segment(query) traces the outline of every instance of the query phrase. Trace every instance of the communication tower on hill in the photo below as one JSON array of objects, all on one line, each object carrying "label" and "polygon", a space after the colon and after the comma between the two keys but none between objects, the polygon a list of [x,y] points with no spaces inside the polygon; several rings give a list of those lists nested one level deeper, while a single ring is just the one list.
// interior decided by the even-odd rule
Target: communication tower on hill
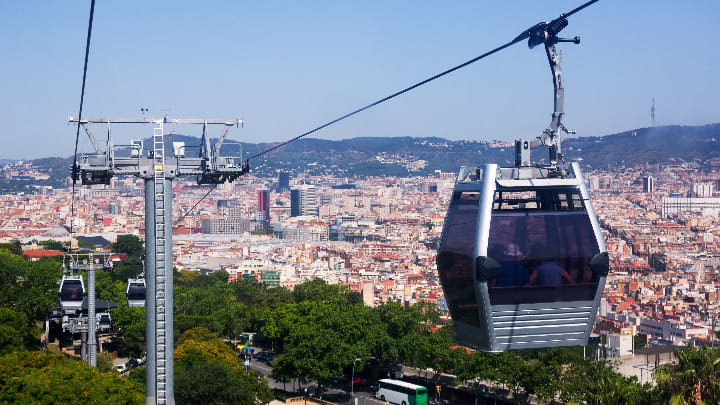
[{"label": "communication tower on hill", "polygon": [[652,122],[652,126],[655,127],[655,115],[656,111],[655,104],[655,100],[653,96],[653,101],[651,106],[650,113]]}]

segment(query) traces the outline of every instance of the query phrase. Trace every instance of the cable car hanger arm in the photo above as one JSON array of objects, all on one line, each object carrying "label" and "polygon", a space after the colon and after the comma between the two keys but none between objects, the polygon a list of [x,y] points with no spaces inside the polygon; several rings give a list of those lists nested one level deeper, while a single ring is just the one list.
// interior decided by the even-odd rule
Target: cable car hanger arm
[{"label": "cable car hanger arm", "polygon": [[573,38],[561,38],[557,36],[568,24],[567,17],[600,0],[592,0],[567,13],[562,14],[557,18],[549,22],[540,22],[519,35],[516,40],[528,39],[528,45],[531,49],[540,44],[544,44],[553,79],[554,93],[554,109],[551,122],[541,135],[531,139],[518,139],[515,144],[515,167],[530,166],[530,150],[544,146],[549,147],[549,159],[552,166],[562,163],[561,140],[561,131],[568,133],[576,133],[569,130],[563,125],[562,120],[564,113],[564,83],[562,71],[560,66],[561,60],[557,53],[555,45],[560,42],[571,42],[578,45],[581,39],[577,36]]},{"label": "cable car hanger arm", "polygon": [[543,41],[534,43],[546,33],[552,33],[557,42],[579,42],[579,37],[571,40],[556,38],[558,32],[567,25],[567,18],[599,0],[591,0],[567,13],[562,14],[557,18],[549,22],[542,22],[535,25],[524,31],[511,41],[506,43],[483,54],[412,85],[374,102],[344,115],[283,142],[279,143],[253,155],[247,158],[247,160],[253,160],[295,141],[312,134],[363,111],[385,102],[455,71],[465,67],[493,54],[513,45],[529,37],[528,45],[532,48]]}]

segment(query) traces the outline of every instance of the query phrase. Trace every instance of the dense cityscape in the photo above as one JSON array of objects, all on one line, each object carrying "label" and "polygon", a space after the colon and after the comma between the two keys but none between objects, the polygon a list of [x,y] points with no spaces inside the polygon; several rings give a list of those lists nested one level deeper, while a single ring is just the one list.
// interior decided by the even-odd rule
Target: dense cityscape
[{"label": "dense cityscape", "polygon": [[195,4],[168,2],[90,2],[0,5],[0,41],[5,63],[0,64],[0,111],[4,144],[0,158],[0,404],[293,405],[591,405],[720,404],[720,124],[715,100],[720,86],[716,45],[719,7],[712,1],[685,3],[628,2],[621,7],[597,0],[528,3],[519,8],[491,2],[430,3],[426,2],[218,2]]},{"label": "dense cityscape", "polygon": [[[437,271],[436,254],[455,174],[437,171],[433,176],[395,177],[333,177],[281,172],[274,178],[247,176],[217,188],[187,216],[182,215],[206,193],[206,188],[194,186],[191,182],[176,182],[173,189],[175,196],[173,260],[177,270],[206,275],[219,271],[227,273],[227,282],[250,281],[274,288],[293,289],[307,281],[320,279],[331,285],[340,285],[360,295],[365,306],[373,307],[395,301],[407,306],[425,302],[440,311],[440,322],[450,319]],[[715,197],[720,181],[718,161],[620,167],[613,171],[587,170],[585,175],[611,258],[611,270],[600,305],[592,336],[602,337],[603,351],[587,355],[612,359],[618,372],[651,382],[655,367],[673,361],[672,346],[714,345],[718,310],[717,277],[720,233],[718,218],[720,199]],[[140,183],[133,179],[116,179],[108,186],[83,187],[79,191],[75,209],[76,239],[70,233],[70,189],[39,186],[34,193],[3,195],[0,216],[0,243],[22,243],[23,255],[30,260],[63,255],[62,251],[45,248],[52,241],[74,246],[90,244],[97,252],[108,251],[119,235],[144,235],[143,197]],[[31,162],[4,163],[0,174],[4,179],[46,180],[50,174],[38,171]],[[116,255],[113,260],[119,262],[128,256]]]}]

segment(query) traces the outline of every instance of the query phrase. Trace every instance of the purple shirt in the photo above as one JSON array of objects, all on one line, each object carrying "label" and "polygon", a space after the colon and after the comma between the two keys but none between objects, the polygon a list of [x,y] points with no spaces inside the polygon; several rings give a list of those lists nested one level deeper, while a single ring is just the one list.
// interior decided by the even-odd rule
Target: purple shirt
[{"label": "purple shirt", "polygon": [[537,267],[537,285],[547,285],[551,286],[562,285],[563,273],[564,271],[562,267],[553,262],[546,262]]}]

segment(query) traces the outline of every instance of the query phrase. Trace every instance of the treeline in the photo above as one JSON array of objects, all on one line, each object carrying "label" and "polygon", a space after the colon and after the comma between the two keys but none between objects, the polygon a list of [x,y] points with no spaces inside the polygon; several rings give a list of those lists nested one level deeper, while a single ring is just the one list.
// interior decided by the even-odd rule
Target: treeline
[{"label": "treeline", "polygon": [[105,356],[98,356],[100,368],[93,368],[80,361],[57,353],[41,352],[40,339],[43,324],[48,314],[58,303],[58,282],[62,275],[62,262],[55,258],[48,258],[33,262],[21,256],[22,252],[18,244],[5,244],[0,247],[0,403],[26,404],[45,403],[100,403],[139,404],[144,401],[144,391],[142,386],[131,380],[121,378],[115,372],[102,372],[101,368],[107,370],[113,366]]},{"label": "treeline", "polygon": [[636,377],[624,377],[606,362],[584,358],[580,347],[516,351],[494,354],[471,352],[454,344],[452,324],[436,329],[438,314],[432,305],[421,303],[406,307],[394,301],[371,308],[364,305],[359,294],[339,285],[329,285],[321,280],[308,281],[298,285],[291,291],[283,288],[267,288],[253,280],[227,283],[227,273],[220,271],[207,275],[185,272],[176,273],[175,300],[175,316],[176,336],[188,328],[200,325],[221,336],[233,338],[244,332],[254,332],[258,344],[278,354],[271,374],[277,381],[322,381],[349,374],[355,358],[362,358],[366,366],[372,364],[387,368],[396,363],[433,370],[432,378],[437,382],[442,373],[456,375],[456,383],[473,381],[504,387],[520,398],[534,397],[543,402],[561,401],[568,403],[603,404],[720,403],[720,350],[687,348],[677,352],[678,364],[661,366],[656,372],[656,384],[640,384]]},{"label": "treeline", "polygon": [[[437,328],[438,314],[433,306],[421,303],[406,307],[394,301],[371,308],[363,305],[360,294],[338,285],[329,285],[321,280],[307,281],[290,290],[282,288],[268,288],[251,279],[228,283],[228,273],[219,271],[206,275],[182,271],[175,273],[174,293],[176,360],[175,390],[178,403],[225,403],[258,404],[267,402],[271,395],[265,380],[243,370],[239,359],[219,337],[235,339],[245,332],[254,332],[256,344],[277,353],[271,375],[277,380],[323,381],[349,374],[356,357],[363,360],[358,369],[370,366],[389,369],[395,363],[433,370],[432,379],[439,382],[440,373],[453,374],[457,383],[475,381],[480,384],[502,386],[520,398],[533,396],[544,402],[556,401],[593,404],[720,403],[720,351],[708,348],[688,348],[677,352],[678,364],[662,366],[656,373],[656,385],[639,384],[637,379],[622,376],[606,363],[583,358],[579,348],[516,351],[493,354],[469,351],[454,344],[452,324]],[[136,403],[144,396],[144,369],[135,369],[127,379],[87,367],[84,363],[58,355],[39,353],[40,326],[48,311],[57,305],[57,284],[62,272],[60,260],[48,259],[32,262],[8,250],[17,246],[0,246],[0,356],[0,402],[64,402],[84,403],[104,396],[111,403]],[[98,296],[122,305],[112,310],[113,321],[124,341],[123,351],[134,357],[142,357],[145,350],[145,308],[127,308],[124,297],[126,280],[141,272],[142,245],[136,237],[123,237],[113,246],[114,250],[127,252],[131,258],[111,271],[98,271]],[[72,389],[63,388],[62,374],[73,376]],[[56,392],[63,389],[76,397],[57,396]]]},{"label": "treeline", "polygon": [[[145,379],[144,368],[133,369],[127,379],[112,370],[112,358],[104,353],[98,353],[98,368],[93,368],[76,358],[61,354],[41,351],[40,338],[43,323],[49,312],[58,305],[58,283],[62,275],[62,260],[57,258],[49,258],[34,262],[21,257],[21,247],[14,243],[0,245],[0,403],[25,404],[91,403],[142,404],[145,398]],[[177,404],[238,404],[259,405],[268,403],[273,397],[265,379],[257,373],[243,370],[242,364],[231,348],[224,344],[218,336],[203,328],[190,328],[180,335],[175,348],[175,391]],[[110,271],[100,270],[96,272],[98,298],[109,300],[121,305],[112,311],[127,345],[125,351],[140,358],[144,352],[144,308],[128,308],[124,296],[127,278],[137,276],[142,270],[141,256],[145,253],[137,237],[120,237],[113,247],[114,251],[127,252],[130,258]]]}]

